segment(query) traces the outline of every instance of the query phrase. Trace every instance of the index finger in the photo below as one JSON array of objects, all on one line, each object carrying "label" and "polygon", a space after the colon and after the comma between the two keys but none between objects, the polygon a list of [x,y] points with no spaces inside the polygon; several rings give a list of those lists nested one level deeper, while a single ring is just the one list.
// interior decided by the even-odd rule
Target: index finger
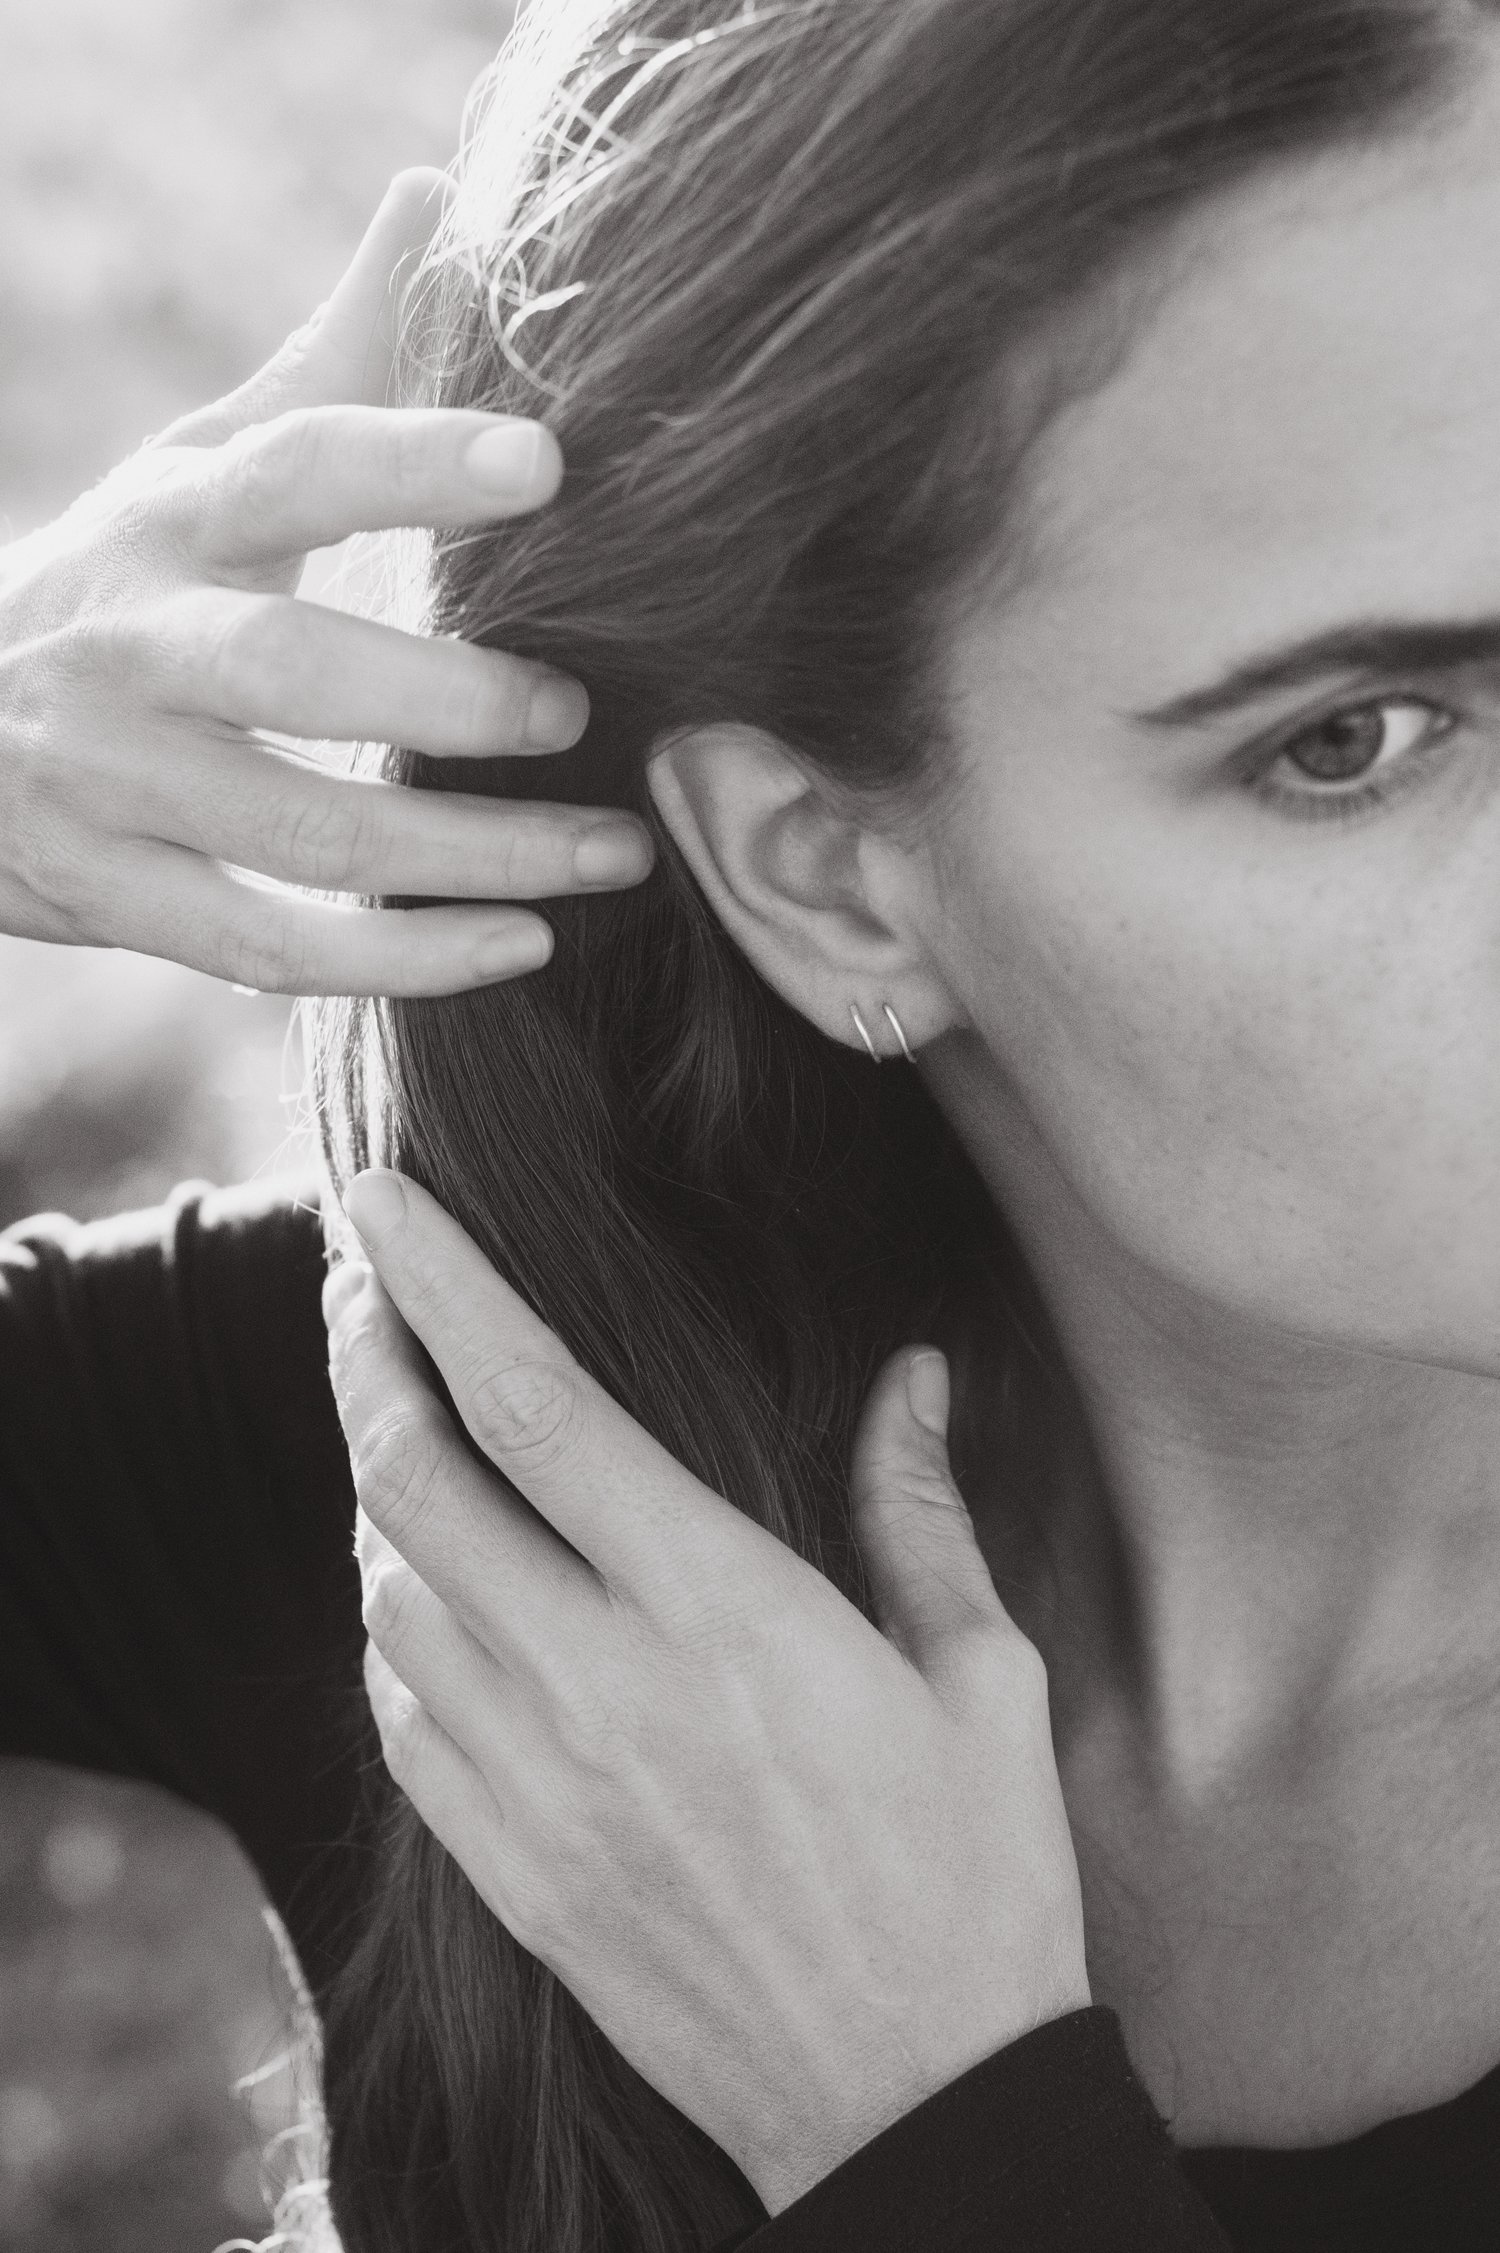
[{"label": "index finger", "polygon": [[435,168],[415,166],[394,177],[349,264],[327,301],[313,316],[303,361],[304,380],[317,386],[318,398],[304,402],[387,404],[406,299],[412,279],[454,200],[454,182]]},{"label": "index finger", "polygon": [[[473,1457],[420,1362],[417,1344],[378,1284],[346,1261],[325,1286],[324,1308],[330,1331],[330,1377],[362,1508],[369,1521],[503,1666],[521,1662],[534,1673],[544,1673],[549,1652],[598,1634],[598,1618],[586,1608],[604,1601],[603,1583],[526,1501]],[[363,1535],[356,1526],[356,1552],[365,1566]]]},{"label": "index finger", "polygon": [[394,177],[342,276],[328,298],[252,377],[221,399],[182,417],[154,439],[156,445],[215,446],[250,424],[299,406],[350,403],[388,405],[403,307],[412,276],[453,200],[453,183],[436,168],[413,167]]},{"label": "index finger", "polygon": [[558,1338],[494,1270],[456,1222],[417,1185],[383,1168],[356,1177],[343,1203],[387,1292],[442,1374],[457,1411],[476,1443],[528,1501],[618,1591],[644,1599],[674,1567],[679,1586],[683,1549],[750,1525],[732,1506],[703,1485],[581,1369]]}]

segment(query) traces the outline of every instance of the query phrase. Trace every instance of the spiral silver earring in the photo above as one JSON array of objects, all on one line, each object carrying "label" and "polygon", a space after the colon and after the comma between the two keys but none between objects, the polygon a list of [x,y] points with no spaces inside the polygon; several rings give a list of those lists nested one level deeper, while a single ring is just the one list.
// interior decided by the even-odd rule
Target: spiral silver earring
[{"label": "spiral silver earring", "polygon": [[850,1002],[850,1014],[859,1037],[872,1060],[880,1062],[881,1058],[864,1018],[857,1004]]},{"label": "spiral silver earring", "polygon": [[913,1063],[913,1056],[901,1023],[892,1006],[887,1002],[882,1005],[883,1013],[890,1025],[898,1042],[901,1055],[908,1064]]}]

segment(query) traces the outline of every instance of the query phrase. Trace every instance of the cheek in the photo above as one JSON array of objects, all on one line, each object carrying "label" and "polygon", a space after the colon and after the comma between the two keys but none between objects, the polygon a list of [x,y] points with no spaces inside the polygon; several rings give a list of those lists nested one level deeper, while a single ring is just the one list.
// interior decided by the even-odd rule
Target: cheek
[{"label": "cheek", "polygon": [[1398,855],[1342,841],[1268,837],[1259,853],[1206,849],[1203,834],[1119,817],[1091,836],[1077,819],[1028,838],[1012,826],[1003,855],[967,848],[959,885],[975,909],[966,924],[964,998],[988,1055],[1015,1147],[994,1157],[1022,1207],[1059,1196],[1073,1208],[1070,1224],[1101,1231],[1138,1264],[1215,1303],[1321,1340],[1490,1367],[1500,1335],[1500,908],[1492,857],[1457,851],[1442,874],[1403,883]]}]

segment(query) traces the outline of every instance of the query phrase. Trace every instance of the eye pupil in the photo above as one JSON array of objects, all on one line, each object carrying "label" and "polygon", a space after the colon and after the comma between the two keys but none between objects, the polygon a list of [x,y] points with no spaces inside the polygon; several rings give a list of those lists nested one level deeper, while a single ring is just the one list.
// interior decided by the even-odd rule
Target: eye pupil
[{"label": "eye pupil", "polygon": [[1356,779],[1375,765],[1385,745],[1387,725],[1384,707],[1371,707],[1364,710],[1333,715],[1303,735],[1289,751],[1291,762],[1313,779],[1326,782],[1342,782]]}]

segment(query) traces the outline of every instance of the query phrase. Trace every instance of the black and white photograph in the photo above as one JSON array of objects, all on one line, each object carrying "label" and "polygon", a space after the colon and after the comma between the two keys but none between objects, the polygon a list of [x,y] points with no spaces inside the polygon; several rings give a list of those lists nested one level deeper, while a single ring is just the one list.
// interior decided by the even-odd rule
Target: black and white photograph
[{"label": "black and white photograph", "polygon": [[49,0],[0,0],[0,2253],[1500,2253],[1500,0]]}]

